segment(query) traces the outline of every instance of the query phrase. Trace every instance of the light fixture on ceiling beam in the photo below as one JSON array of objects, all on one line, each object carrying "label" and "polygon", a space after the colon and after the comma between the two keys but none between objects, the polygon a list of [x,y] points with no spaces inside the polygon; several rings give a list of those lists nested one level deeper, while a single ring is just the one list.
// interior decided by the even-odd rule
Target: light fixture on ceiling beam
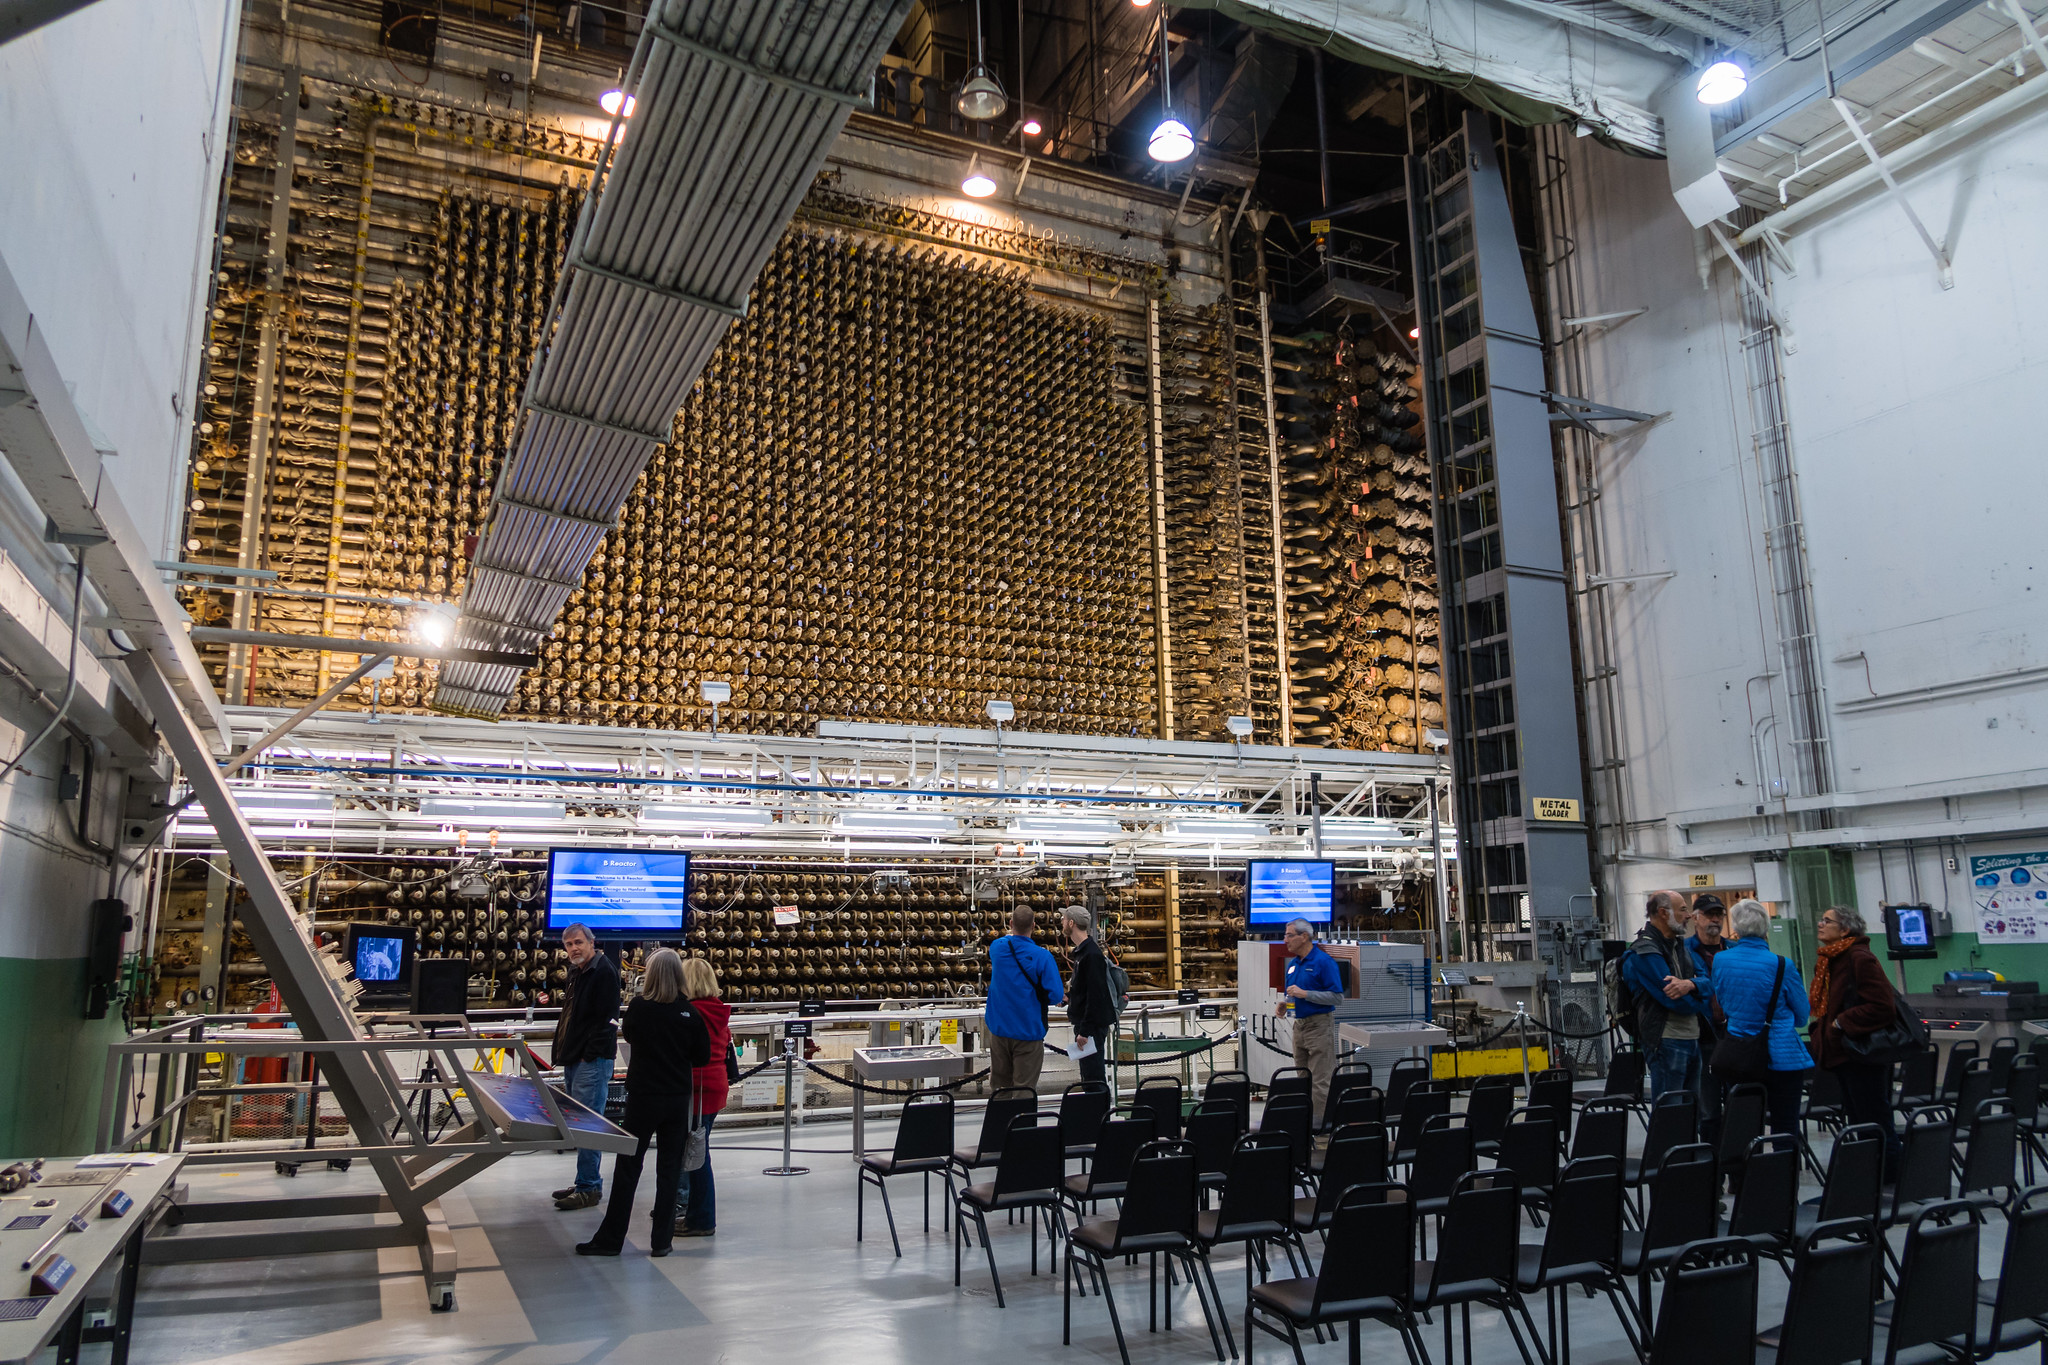
[{"label": "light fixture on ceiling beam", "polygon": [[1171,107],[1171,74],[1167,32],[1167,14],[1163,7],[1159,24],[1161,56],[1160,73],[1163,118],[1151,133],[1148,143],[1148,151],[1153,160],[1167,165],[1183,161],[1193,154],[1195,146],[1193,135],[1185,123],[1174,117]]},{"label": "light fixture on ceiling beam", "polygon": [[972,198],[979,199],[990,197],[995,193],[998,187],[994,179],[978,167],[978,152],[970,160],[970,165],[961,183],[962,193]]},{"label": "light fixture on ceiling beam", "polygon": [[729,681],[701,680],[698,685],[701,699],[712,707],[712,723],[711,734],[715,738],[718,732],[719,720],[719,706],[731,700],[732,690]]},{"label": "light fixture on ceiling beam", "polygon": [[446,822],[485,823],[495,826],[511,825],[542,826],[560,823],[565,817],[565,805],[561,802],[541,801],[475,800],[444,798],[423,798],[420,803],[421,816]]},{"label": "light fixture on ceiling beam", "polygon": [[759,830],[769,827],[773,822],[773,814],[768,808],[757,806],[717,806],[655,805],[642,808],[638,820],[643,829],[690,830],[709,832]]},{"label": "light fixture on ceiling beam", "polygon": [[999,117],[1008,106],[1007,96],[985,61],[979,0],[974,0],[974,17],[976,57],[955,99],[956,110],[965,118],[976,121],[985,121]]},{"label": "light fixture on ceiling beam", "polygon": [[921,812],[852,811],[842,812],[833,818],[833,827],[842,834],[873,836],[921,837],[939,837],[958,833],[958,821],[952,816]]},{"label": "light fixture on ceiling beam", "polygon": [[273,791],[257,789],[232,789],[236,804],[247,815],[259,814],[269,816],[287,815],[301,819],[317,814],[331,814],[335,807],[335,797],[330,793],[291,791]]},{"label": "light fixture on ceiling beam", "polygon": [[1727,104],[1740,97],[1747,90],[1748,78],[1746,71],[1738,64],[1723,58],[1713,63],[1701,72],[1696,84],[1696,94],[1699,102],[1711,107]]},{"label": "light fixture on ceiling beam", "polygon": [[1113,816],[1069,814],[1031,814],[1012,817],[1007,823],[1010,833],[1030,838],[1109,839],[1121,837],[1124,832],[1121,821]]},{"label": "light fixture on ceiling beam", "polygon": [[425,609],[415,621],[413,629],[415,636],[422,642],[437,648],[447,645],[453,635],[458,613],[451,604],[436,604]]},{"label": "light fixture on ceiling beam", "polygon": [[629,119],[633,116],[637,98],[620,88],[606,90],[599,98],[599,105],[608,116]]}]

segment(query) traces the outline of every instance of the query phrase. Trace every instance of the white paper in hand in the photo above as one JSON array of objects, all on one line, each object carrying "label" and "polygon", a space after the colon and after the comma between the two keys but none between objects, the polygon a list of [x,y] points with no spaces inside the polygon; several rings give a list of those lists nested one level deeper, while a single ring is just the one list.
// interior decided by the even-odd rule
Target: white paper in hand
[{"label": "white paper in hand", "polygon": [[1065,1050],[1071,1059],[1079,1060],[1096,1054],[1097,1050],[1094,1038],[1084,1035],[1077,1038],[1076,1042]]}]

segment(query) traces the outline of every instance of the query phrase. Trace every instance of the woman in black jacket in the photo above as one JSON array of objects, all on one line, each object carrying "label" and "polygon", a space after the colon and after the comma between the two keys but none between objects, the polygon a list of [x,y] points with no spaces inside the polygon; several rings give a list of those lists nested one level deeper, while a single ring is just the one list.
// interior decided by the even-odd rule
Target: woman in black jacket
[{"label": "woman in black jacket", "polygon": [[624,1011],[622,1034],[631,1049],[623,1127],[640,1139],[636,1152],[616,1156],[609,1203],[603,1221],[592,1239],[575,1247],[580,1255],[619,1255],[623,1247],[638,1181],[649,1142],[657,1143],[655,1198],[649,1254],[658,1258],[670,1254],[685,1146],[692,1130],[689,1112],[694,1068],[709,1063],[708,1029],[686,998],[681,958],[672,949],[660,949],[647,958],[639,994]]},{"label": "woman in black jacket", "polygon": [[1081,906],[1068,906],[1059,911],[1069,941],[1073,975],[1067,987],[1066,1011],[1078,1046],[1083,1038],[1093,1039],[1095,1050],[1077,1060],[1082,1081],[1103,1081],[1106,1075],[1104,1054],[1108,1034],[1115,1022],[1116,1008],[1109,980],[1107,958],[1099,942],[1093,936],[1093,915]]}]

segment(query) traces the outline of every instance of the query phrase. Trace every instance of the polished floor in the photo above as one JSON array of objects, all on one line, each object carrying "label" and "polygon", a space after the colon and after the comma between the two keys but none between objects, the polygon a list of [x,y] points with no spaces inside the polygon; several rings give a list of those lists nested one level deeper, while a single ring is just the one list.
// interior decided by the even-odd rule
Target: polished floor
[{"label": "polished floor", "polygon": [[[462,1256],[455,1313],[431,1313],[411,1251],[343,1252],[264,1261],[146,1268],[132,1359],[140,1365],[404,1365],[415,1362],[509,1365],[829,1361],[836,1365],[1118,1360],[1115,1339],[1100,1299],[1075,1300],[1074,1344],[1061,1347],[1061,1277],[1046,1270],[1031,1278],[1027,1230],[991,1220],[1009,1306],[998,1309],[978,1247],[965,1262],[962,1289],[953,1288],[950,1244],[934,1213],[931,1233],[922,1231],[916,1182],[894,1185],[904,1255],[897,1260],[871,1194],[867,1241],[854,1242],[854,1178],[845,1123],[801,1129],[797,1138],[808,1175],[779,1178],[760,1173],[780,1160],[779,1136],[763,1129],[721,1133],[713,1157],[718,1176],[719,1232],[715,1238],[680,1242],[666,1260],[645,1255],[649,1181],[626,1253],[618,1259],[578,1258],[572,1248],[595,1229],[602,1209],[557,1213],[546,1191],[568,1182],[571,1158],[552,1155],[509,1158],[442,1202]],[[1172,1332],[1145,1331],[1146,1285],[1144,1267],[1119,1267],[1114,1283],[1134,1362],[1214,1360],[1191,1290],[1174,1292]],[[374,1187],[360,1164],[346,1174],[313,1167],[289,1183],[258,1169],[195,1168],[195,1199]],[[1605,1301],[1572,1300],[1573,1359],[1583,1365],[1631,1365],[1633,1358]],[[1520,1359],[1497,1313],[1473,1314],[1474,1365],[1510,1365]],[[1241,1336],[1245,1281],[1242,1255],[1219,1258],[1216,1274]],[[1763,1268],[1760,1319],[1768,1324],[1782,1317],[1785,1277],[1768,1264]],[[1366,1359],[1404,1361],[1393,1332],[1367,1328]],[[1995,1217],[1983,1236],[1984,1274],[1995,1275],[2005,1225]],[[1309,1345],[1309,1360],[1345,1361],[1344,1345]],[[1441,1320],[1424,1331],[1433,1359],[1443,1365]],[[1280,1362],[1286,1348],[1262,1338],[1257,1358]],[[888,1128],[875,1125],[869,1143],[887,1142]]]}]

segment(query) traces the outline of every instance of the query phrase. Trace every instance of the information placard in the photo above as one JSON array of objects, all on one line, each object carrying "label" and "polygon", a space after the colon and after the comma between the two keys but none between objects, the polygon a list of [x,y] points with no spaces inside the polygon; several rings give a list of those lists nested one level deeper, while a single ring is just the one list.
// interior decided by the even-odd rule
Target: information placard
[{"label": "information placard", "polygon": [[2048,943],[2048,850],[2021,853],[1971,856],[1970,864],[1980,943]]}]

